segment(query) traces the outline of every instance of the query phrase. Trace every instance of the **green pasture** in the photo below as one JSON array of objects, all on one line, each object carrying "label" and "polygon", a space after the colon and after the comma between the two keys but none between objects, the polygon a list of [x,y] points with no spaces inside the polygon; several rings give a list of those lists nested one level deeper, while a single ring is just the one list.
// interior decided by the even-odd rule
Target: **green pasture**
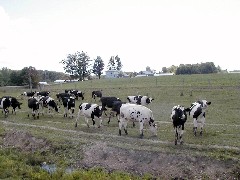
[{"label": "green pasture", "polygon": [[[76,108],[75,115],[77,115],[78,107],[81,102],[90,102],[100,104],[99,100],[94,101],[91,97],[92,90],[102,90],[103,96],[118,96],[122,101],[126,101],[127,95],[147,95],[153,97],[154,101],[148,106],[153,112],[156,121],[158,125],[158,140],[173,141],[172,125],[170,119],[171,108],[175,105],[183,105],[188,108],[191,103],[197,100],[204,99],[213,102],[207,110],[206,117],[206,125],[204,128],[204,136],[200,139],[192,136],[192,120],[188,119],[184,138],[187,143],[216,144],[220,144],[223,146],[233,146],[240,147],[239,130],[240,123],[239,119],[240,115],[240,74],[212,74],[210,75],[193,75],[171,76],[149,77],[93,80],[80,82],[61,84],[54,84],[49,86],[45,86],[43,90],[49,90],[51,93],[51,97],[56,98],[56,93],[62,92],[66,89],[77,89],[82,91],[86,94],[84,101],[80,100],[76,101]],[[40,119],[34,121],[32,117],[27,118],[27,99],[18,95],[25,91],[30,91],[26,89],[7,87],[0,88],[0,95],[9,95],[17,97],[23,103],[21,111],[18,109],[17,116],[10,114],[8,118],[0,117],[3,120],[21,123],[52,126],[59,128],[64,128],[74,130],[80,130],[90,132],[92,129],[86,128],[84,119],[80,118],[78,122],[81,125],[77,128],[74,127],[75,119],[63,118],[63,107],[61,107],[60,113],[53,116],[40,116]],[[113,118],[108,126],[106,117],[103,122],[105,131],[117,135],[118,135],[118,126],[116,118]],[[129,136],[137,136],[138,128],[131,128],[131,123],[129,123]],[[34,89],[34,91],[39,91],[39,89]],[[98,129],[99,132],[104,131]],[[149,138],[147,135],[145,138]],[[148,133],[146,129],[146,134]]]},{"label": "green pasture", "polygon": [[[41,89],[51,91],[50,97],[56,98],[56,93],[62,92],[66,89],[75,89],[80,90],[85,93],[85,99],[76,101],[76,106],[75,117],[77,114],[79,104],[83,102],[96,103],[100,104],[99,100],[93,100],[90,93],[94,90],[102,90],[103,96],[114,96],[118,97],[125,102],[128,95],[147,95],[153,97],[154,101],[148,106],[152,111],[158,126],[158,133],[157,137],[152,137],[147,125],[145,127],[143,141],[139,138],[139,125],[133,128],[131,123],[128,124],[128,135],[118,136],[118,125],[116,117],[112,118],[110,124],[106,124],[108,119],[105,116],[102,128],[87,127],[82,116],[79,120],[77,129],[74,127],[75,123],[75,118],[63,118],[63,108],[62,106],[59,114],[55,113],[54,116],[40,115],[40,119],[33,119],[31,116],[27,118],[27,99],[19,95],[25,91],[31,90],[15,87],[0,87],[0,96],[8,95],[17,97],[19,101],[23,103],[22,109],[17,110],[17,115],[11,114],[6,118],[0,114],[0,126],[6,131],[13,128],[19,130],[27,131],[38,137],[43,137],[48,139],[57,147],[61,144],[71,141],[77,143],[71,145],[66,156],[70,154],[74,154],[76,146],[83,144],[100,139],[104,139],[114,146],[129,148],[141,149],[145,148],[154,151],[179,152],[179,147],[182,151],[187,150],[192,150],[192,154],[199,154],[214,157],[221,159],[240,159],[240,154],[239,150],[240,146],[240,74],[211,74],[207,75],[186,75],[130,78],[92,80],[79,82],[59,84],[52,84]],[[206,114],[206,124],[203,132],[203,136],[193,136],[192,127],[192,120],[188,118],[186,125],[184,137],[184,145],[181,147],[174,146],[174,134],[172,124],[170,120],[170,115],[172,107],[179,104],[188,108],[194,101],[204,99],[213,102],[208,108]],[[136,144],[120,143],[126,137],[136,139]],[[70,163],[76,157],[66,157],[66,163]],[[33,89],[33,91],[39,91],[39,89]],[[88,121],[92,126],[92,120]],[[98,125],[98,121],[96,118],[96,124]]]}]

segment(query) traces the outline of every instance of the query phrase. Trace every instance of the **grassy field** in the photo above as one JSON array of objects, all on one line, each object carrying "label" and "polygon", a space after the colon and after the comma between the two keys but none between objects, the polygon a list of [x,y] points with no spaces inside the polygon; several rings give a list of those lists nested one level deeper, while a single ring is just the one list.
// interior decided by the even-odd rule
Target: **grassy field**
[{"label": "grassy field", "polygon": [[[51,142],[53,148],[48,153],[48,157],[56,163],[64,165],[74,164],[76,159],[81,159],[81,153],[76,153],[80,147],[90,142],[105,141],[111,146],[120,148],[140,150],[145,150],[157,152],[159,151],[169,153],[189,153],[193,156],[201,155],[223,161],[234,160],[239,163],[240,155],[240,123],[239,119],[240,115],[240,74],[213,74],[209,75],[188,75],[130,78],[90,80],[89,81],[61,84],[55,84],[47,86],[43,89],[51,91],[51,97],[56,98],[56,93],[62,92],[66,89],[77,89],[85,92],[85,100],[77,100],[76,107],[82,102],[95,102],[91,97],[92,90],[102,90],[104,96],[114,96],[118,97],[125,102],[128,95],[147,95],[153,97],[154,101],[148,107],[152,110],[158,126],[158,133],[157,137],[152,137],[148,130],[147,125],[144,134],[144,140],[139,140],[139,127],[132,128],[130,122],[128,126],[129,135],[118,137],[118,124],[116,118],[113,118],[109,125],[106,118],[103,123],[105,125],[101,128],[87,127],[82,117],[79,121],[80,126],[74,128],[75,118],[72,119],[63,117],[63,109],[62,107],[60,113],[53,116],[40,116],[40,118],[35,120],[31,117],[27,118],[27,100],[19,96],[22,92],[30,90],[26,89],[7,87],[1,87],[0,92],[0,96],[9,95],[17,97],[23,104],[21,109],[17,111],[17,115],[10,114],[6,119],[3,114],[0,117],[1,133],[3,137],[5,133],[11,130],[28,132],[36,137],[45,138]],[[171,108],[175,105],[182,105],[188,108],[191,103],[201,99],[205,99],[213,103],[208,107],[206,115],[206,123],[202,137],[198,136],[194,138],[192,130],[192,120],[188,118],[184,137],[184,145],[180,147],[174,146],[174,137],[173,128],[170,119]],[[45,155],[39,155],[43,160],[47,160]],[[235,175],[237,178],[239,174],[234,170]],[[95,103],[100,103],[97,99]]]}]

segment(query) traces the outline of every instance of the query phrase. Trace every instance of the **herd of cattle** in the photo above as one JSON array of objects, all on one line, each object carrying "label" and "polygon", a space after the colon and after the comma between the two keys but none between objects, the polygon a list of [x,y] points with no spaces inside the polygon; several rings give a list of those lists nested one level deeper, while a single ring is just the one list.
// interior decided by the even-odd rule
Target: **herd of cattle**
[{"label": "herd of cattle", "polygon": [[[77,128],[77,123],[80,117],[84,117],[88,127],[89,127],[88,119],[92,119],[93,127],[95,124],[95,118],[99,119],[99,128],[102,124],[102,117],[103,113],[109,118],[108,123],[110,123],[111,117],[116,116],[118,120],[119,128],[119,134],[121,137],[121,130],[123,126],[125,134],[128,134],[127,129],[127,122],[132,121],[135,127],[135,122],[139,122],[140,132],[140,137],[143,138],[143,129],[144,124],[148,124],[151,131],[154,135],[157,135],[157,126],[154,120],[153,112],[147,107],[154,99],[150,97],[138,95],[136,96],[127,96],[127,102],[122,101],[116,97],[103,97],[101,91],[92,91],[92,97],[96,102],[96,98],[100,99],[101,104],[93,103],[80,103],[76,119],[75,126]],[[56,99],[51,97],[49,91],[35,92],[25,92],[20,95],[27,97],[27,105],[29,109],[28,118],[31,114],[34,119],[39,117],[40,113],[45,114],[44,109],[47,109],[47,113],[50,114],[54,111],[59,112],[60,105],[63,105],[64,109],[64,117],[74,118],[75,100],[79,99],[84,100],[84,94],[82,91],[74,90],[65,90],[65,93],[56,93]],[[193,119],[193,130],[195,137],[197,134],[197,128],[200,127],[200,135],[202,135],[205,122],[205,114],[206,108],[212,103],[205,100],[201,100],[191,104],[191,106],[186,108],[180,105],[174,106],[172,109],[170,117],[173,123],[175,138],[175,146],[178,142],[182,145],[183,139],[184,125],[188,116]],[[12,113],[16,113],[16,108],[22,109],[21,108],[22,103],[17,100],[17,98],[9,96],[3,96],[0,100],[0,107],[3,111],[5,117],[7,117],[9,112],[9,108],[12,107]],[[106,113],[110,110],[110,114]]]}]

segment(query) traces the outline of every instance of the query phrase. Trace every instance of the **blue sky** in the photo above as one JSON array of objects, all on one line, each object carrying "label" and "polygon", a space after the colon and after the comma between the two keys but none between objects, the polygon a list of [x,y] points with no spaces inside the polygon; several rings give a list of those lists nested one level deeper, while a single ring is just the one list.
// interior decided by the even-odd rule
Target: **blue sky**
[{"label": "blue sky", "polygon": [[190,64],[205,62],[212,62],[223,69],[233,70],[237,69],[240,70],[240,63],[235,63],[240,61],[240,0],[234,0],[124,0],[34,0],[0,0],[0,68],[5,67],[15,70],[19,70],[25,67],[32,66],[40,70],[60,71],[64,72],[63,67],[59,62],[70,54],[80,51],[87,52],[91,59],[101,56],[105,63],[106,68],[110,57],[118,55],[121,59],[123,66],[123,71],[139,71],[144,70],[148,66],[152,69],[159,71],[164,67],[170,67],[171,65]]}]

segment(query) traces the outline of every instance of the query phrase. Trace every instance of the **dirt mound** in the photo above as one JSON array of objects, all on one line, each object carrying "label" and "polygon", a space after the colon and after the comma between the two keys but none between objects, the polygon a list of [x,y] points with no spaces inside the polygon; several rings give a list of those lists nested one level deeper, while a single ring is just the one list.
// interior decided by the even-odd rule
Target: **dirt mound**
[{"label": "dirt mound", "polygon": [[8,147],[12,147],[19,148],[24,151],[35,151],[37,150],[44,151],[50,148],[50,145],[46,139],[44,139],[36,138],[29,133],[28,132],[18,131],[13,130],[6,133],[3,139],[3,146]]},{"label": "dirt mound", "polygon": [[209,158],[203,157],[194,157],[187,154],[173,154],[163,153],[148,151],[134,150],[130,150],[108,146],[106,142],[98,142],[90,146],[86,146],[83,151],[84,153],[84,159],[78,162],[78,166],[91,167],[102,167],[110,171],[115,170],[119,170],[129,172],[140,175],[147,173],[149,173],[158,177],[163,177],[168,179],[175,178],[201,179],[207,177],[213,179],[219,178],[222,179],[228,179],[230,175],[228,164],[223,163]]}]

